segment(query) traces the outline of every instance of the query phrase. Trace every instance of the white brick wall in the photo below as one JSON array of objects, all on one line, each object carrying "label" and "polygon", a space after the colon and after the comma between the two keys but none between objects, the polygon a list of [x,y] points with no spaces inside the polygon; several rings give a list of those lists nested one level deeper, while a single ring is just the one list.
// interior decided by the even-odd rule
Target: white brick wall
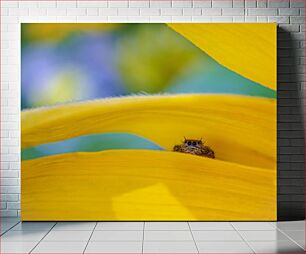
[{"label": "white brick wall", "polygon": [[[287,31],[291,33],[291,37],[280,33],[279,44],[279,64],[283,71],[290,75],[280,75],[280,82],[287,82],[291,74],[297,75],[297,81],[302,88],[304,86],[305,62],[305,24],[305,0],[299,0],[171,0],[137,0],[65,1],[15,1],[1,0],[1,7],[1,122],[1,216],[19,216],[20,202],[20,136],[19,132],[20,128],[20,28],[20,22],[279,22],[282,32]],[[287,68],[290,64],[296,68]],[[293,90],[289,86],[287,90]],[[292,54],[294,48],[294,57]]]}]

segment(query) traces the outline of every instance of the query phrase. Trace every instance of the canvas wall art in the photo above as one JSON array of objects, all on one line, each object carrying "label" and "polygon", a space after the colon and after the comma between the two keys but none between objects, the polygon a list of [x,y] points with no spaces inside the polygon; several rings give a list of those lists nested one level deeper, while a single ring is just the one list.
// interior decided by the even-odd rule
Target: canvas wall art
[{"label": "canvas wall art", "polygon": [[102,220],[106,221],[125,220],[215,220],[276,220],[276,24],[202,24],[198,23],[142,24],[97,23],[93,24],[28,23],[21,26],[22,37],[21,72],[21,216],[23,221],[48,220]]}]

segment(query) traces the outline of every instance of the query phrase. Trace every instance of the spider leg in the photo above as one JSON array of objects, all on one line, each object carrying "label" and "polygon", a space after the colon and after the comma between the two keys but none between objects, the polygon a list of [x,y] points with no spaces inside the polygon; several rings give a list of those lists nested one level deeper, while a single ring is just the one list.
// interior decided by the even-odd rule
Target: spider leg
[{"label": "spider leg", "polygon": [[182,149],[180,145],[176,145],[173,147],[173,151],[178,152],[182,152]]}]

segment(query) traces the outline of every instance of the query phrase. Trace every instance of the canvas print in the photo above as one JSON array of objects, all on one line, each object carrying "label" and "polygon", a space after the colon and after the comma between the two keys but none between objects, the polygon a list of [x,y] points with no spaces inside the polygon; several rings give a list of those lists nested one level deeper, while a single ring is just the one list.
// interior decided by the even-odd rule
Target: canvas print
[{"label": "canvas print", "polygon": [[168,24],[96,23],[27,23],[21,25],[21,158],[21,220],[34,220],[152,220],[276,220],[276,24],[230,24],[172,23]]}]

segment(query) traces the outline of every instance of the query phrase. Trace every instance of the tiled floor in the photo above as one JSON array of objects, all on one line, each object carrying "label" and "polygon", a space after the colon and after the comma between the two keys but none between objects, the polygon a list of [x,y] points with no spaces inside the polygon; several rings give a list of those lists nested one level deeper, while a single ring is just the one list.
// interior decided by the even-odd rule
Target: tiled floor
[{"label": "tiled floor", "polygon": [[58,222],[27,222],[21,223],[18,219],[10,218],[1,218],[1,253],[304,253],[305,245],[305,221],[285,222],[162,222]]}]

